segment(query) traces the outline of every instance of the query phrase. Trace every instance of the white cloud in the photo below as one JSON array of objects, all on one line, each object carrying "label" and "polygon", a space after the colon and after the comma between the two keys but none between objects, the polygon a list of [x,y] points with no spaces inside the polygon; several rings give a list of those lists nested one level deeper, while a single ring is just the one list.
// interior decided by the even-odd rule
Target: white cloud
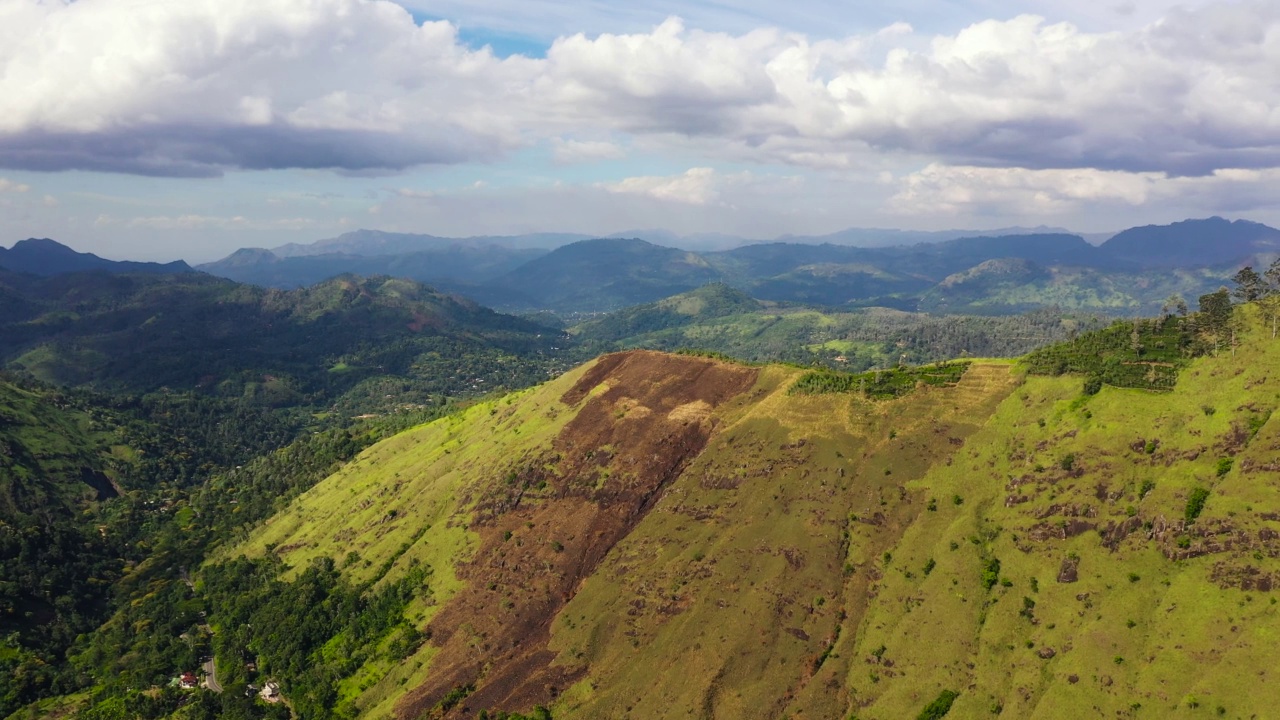
[{"label": "white cloud", "polygon": [[1206,176],[1172,176],[1162,172],[1135,173],[1089,169],[1049,169],[997,168],[932,164],[898,180],[898,192],[889,200],[889,208],[900,215],[1024,215],[1029,217],[1075,213],[1084,209],[1110,206],[1163,207],[1251,210],[1280,207],[1280,169],[1223,169]]},{"label": "white cloud", "polygon": [[0,192],[4,192],[23,193],[27,192],[31,189],[29,185],[18,183],[4,178],[0,178]]},{"label": "white cloud", "polygon": [[693,168],[677,176],[641,176],[626,178],[618,182],[601,184],[601,187],[613,193],[644,195],[655,199],[697,205],[706,205],[715,201],[718,197],[716,186],[716,172],[710,168]]},{"label": "white cloud", "polygon": [[549,140],[561,161],[615,152],[593,141],[556,138],[627,137],[700,146],[707,157],[826,168],[859,168],[884,155],[931,159],[948,165],[1206,174],[1222,168],[1280,167],[1280,3],[1266,0],[1169,11],[1165,19],[1136,31],[1096,33],[1030,16],[979,22],[952,34],[927,38],[898,23],[880,32],[831,41],[769,28],[734,34],[691,29],[673,18],[646,32],[561,36],[541,60],[469,50],[447,21],[415,25],[405,9],[384,0],[185,0],[178,2],[0,0],[0,166],[33,170],[85,169],[163,175],[216,175],[227,169],[327,168],[356,173],[492,159],[517,148]]}]

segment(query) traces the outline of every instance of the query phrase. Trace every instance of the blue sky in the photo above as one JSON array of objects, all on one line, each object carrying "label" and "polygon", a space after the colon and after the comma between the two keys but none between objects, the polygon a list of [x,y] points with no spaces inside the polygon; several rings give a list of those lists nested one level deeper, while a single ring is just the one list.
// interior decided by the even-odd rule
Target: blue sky
[{"label": "blue sky", "polygon": [[922,2],[590,2],[475,0],[79,0],[75,3],[0,0],[0,245],[42,235],[109,257],[208,260],[242,247],[313,241],[363,227],[458,236],[553,231],[607,234],[638,227],[759,237],[832,232],[846,227],[975,228],[1047,224],[1093,232],[1214,213],[1280,224],[1280,87],[1280,10],[1274,2]]}]

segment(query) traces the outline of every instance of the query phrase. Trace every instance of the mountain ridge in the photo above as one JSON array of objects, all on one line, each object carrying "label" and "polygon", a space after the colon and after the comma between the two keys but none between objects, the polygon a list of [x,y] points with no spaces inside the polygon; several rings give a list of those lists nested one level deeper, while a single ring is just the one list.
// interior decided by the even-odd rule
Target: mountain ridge
[{"label": "mountain ridge", "polygon": [[192,268],[184,261],[179,260],[168,263],[157,263],[107,260],[91,253],[80,253],[67,246],[47,238],[31,238],[17,242],[11,249],[0,248],[0,267],[16,272],[45,276],[96,270],[118,273],[144,273],[161,274],[193,272]]},{"label": "mountain ridge", "polygon": [[[518,312],[599,313],[688,291],[710,282],[725,282],[761,300],[805,303],[828,307],[881,305],[907,310],[937,306],[930,289],[950,276],[1000,258],[1023,259],[1045,267],[1051,274],[1027,277],[1020,288],[1007,288],[1008,300],[946,306],[953,312],[1016,312],[1053,305],[1125,313],[1139,308],[1154,312],[1172,292],[1193,297],[1213,289],[1242,263],[1259,262],[1280,252],[1280,231],[1255,223],[1212,218],[1127,230],[1098,246],[1077,235],[1046,232],[1023,235],[966,236],[905,245],[870,247],[826,243],[802,244],[783,242],[756,243],[726,250],[692,252],[635,238],[597,238],[572,242],[547,251],[461,245],[427,254],[382,256],[381,260],[341,255],[278,258],[257,252],[241,253],[199,269],[251,282],[289,287],[314,281],[339,271],[407,275],[474,298],[487,305]],[[1156,271],[1173,269],[1176,273],[1153,289],[1141,280]]]}]

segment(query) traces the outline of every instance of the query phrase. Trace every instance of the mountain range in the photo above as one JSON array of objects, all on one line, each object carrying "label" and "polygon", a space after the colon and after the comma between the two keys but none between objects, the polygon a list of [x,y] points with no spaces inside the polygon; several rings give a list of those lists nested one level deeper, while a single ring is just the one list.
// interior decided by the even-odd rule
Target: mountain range
[{"label": "mountain range", "polygon": [[831,307],[880,305],[912,310],[996,313],[1018,312],[1051,305],[1124,314],[1152,310],[1173,292],[1192,297],[1214,289],[1244,262],[1265,262],[1280,253],[1280,231],[1258,223],[1213,218],[1125,230],[1098,246],[1072,234],[1044,233],[957,238],[925,243],[881,247],[785,242],[761,243],[721,251],[691,252],[632,238],[604,238],[575,241],[548,251],[465,241],[421,251],[387,255],[352,255],[351,251],[378,253],[381,247],[400,250],[424,239],[364,232],[315,246],[319,249],[343,248],[348,254],[278,255],[266,250],[243,250],[222,261],[198,266],[204,271],[246,282],[283,287],[308,284],[331,274],[347,271],[406,275],[507,311],[551,310],[560,313],[594,313],[657,300],[711,282],[725,282],[761,300],[803,303]]}]

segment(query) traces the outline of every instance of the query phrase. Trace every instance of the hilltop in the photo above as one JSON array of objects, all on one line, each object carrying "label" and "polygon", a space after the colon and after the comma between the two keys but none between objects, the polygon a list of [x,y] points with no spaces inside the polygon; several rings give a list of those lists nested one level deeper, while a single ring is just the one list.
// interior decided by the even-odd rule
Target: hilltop
[{"label": "hilltop", "polygon": [[0,268],[15,272],[43,276],[57,275],[95,270],[117,273],[147,273],[160,274],[192,272],[192,268],[182,261],[167,263],[155,263],[107,260],[90,253],[81,253],[51,239],[33,239],[22,240],[9,249],[0,248]]},{"label": "hilltop", "polygon": [[[1232,717],[1264,715],[1280,698],[1265,681],[1276,659],[1267,638],[1278,617],[1273,591],[1280,579],[1280,521],[1271,510],[1280,440],[1272,413],[1280,402],[1279,349],[1253,305],[1235,309],[1235,343],[1213,352],[1202,333],[1215,331],[1209,316],[1173,317],[1091,333],[1018,363],[977,360],[851,376],[636,350],[604,356],[539,387],[488,402],[382,441],[303,495],[241,542],[221,549],[201,573],[223,682],[244,682],[235,658],[255,655],[262,675],[275,677],[302,717],[492,717],[544,707],[552,717],[902,718],[948,707],[954,717],[1198,716],[1207,710]],[[317,615],[285,635],[228,633],[245,622],[260,628],[306,592],[365,598],[354,615]]]}]

